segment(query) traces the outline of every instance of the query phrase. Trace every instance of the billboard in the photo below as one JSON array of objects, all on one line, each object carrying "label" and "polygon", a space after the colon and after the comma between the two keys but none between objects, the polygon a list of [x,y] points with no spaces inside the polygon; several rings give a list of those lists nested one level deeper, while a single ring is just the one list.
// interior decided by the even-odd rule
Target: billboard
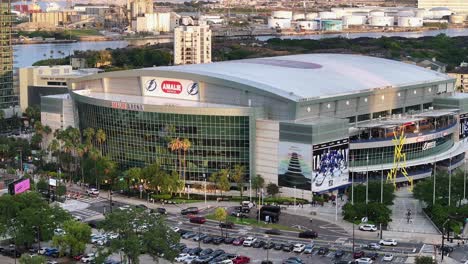
[{"label": "billboard", "polygon": [[315,192],[321,192],[348,184],[349,180],[348,156],[349,150],[349,143],[347,138],[342,140],[334,141],[316,145],[313,146],[313,168],[312,191]]},{"label": "billboard", "polygon": [[460,126],[459,137],[462,138],[468,137],[468,113],[464,114],[460,114],[459,119],[460,117]]},{"label": "billboard", "polygon": [[172,79],[168,78],[148,77],[142,77],[143,94],[146,96],[152,96],[170,98],[190,100],[197,101],[199,100],[199,83],[191,80]]},{"label": "billboard", "polygon": [[278,186],[283,187],[295,188],[306,190],[311,190],[312,166],[312,145],[282,141],[279,143],[278,156]]},{"label": "billboard", "polygon": [[9,193],[12,195],[14,195],[22,193],[30,189],[30,179],[28,178],[26,179],[21,179],[11,183],[9,186]]}]

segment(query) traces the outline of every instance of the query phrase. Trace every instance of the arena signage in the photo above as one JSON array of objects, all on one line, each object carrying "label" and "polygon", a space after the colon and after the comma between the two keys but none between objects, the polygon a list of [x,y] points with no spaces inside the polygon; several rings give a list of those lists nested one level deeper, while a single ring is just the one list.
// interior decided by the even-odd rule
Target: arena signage
[{"label": "arena signage", "polygon": [[151,77],[142,77],[141,81],[143,93],[146,96],[150,96],[180,99],[198,101],[199,99],[199,83],[191,80],[173,79],[169,78]]},{"label": "arena signage", "polygon": [[426,150],[432,149],[432,148],[436,147],[436,141],[431,141],[429,142],[425,142],[422,149],[423,151]]},{"label": "arena signage", "polygon": [[138,111],[144,111],[144,106],[141,104],[132,103],[122,102],[112,102],[111,105],[112,108],[125,110]]}]

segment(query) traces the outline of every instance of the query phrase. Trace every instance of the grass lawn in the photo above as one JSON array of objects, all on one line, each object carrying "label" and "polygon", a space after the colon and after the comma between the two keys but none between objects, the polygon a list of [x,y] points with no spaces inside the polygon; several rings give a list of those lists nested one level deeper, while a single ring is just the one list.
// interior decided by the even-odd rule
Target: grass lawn
[{"label": "grass lawn", "polygon": [[[247,218],[243,218],[243,219],[232,216],[227,216],[227,221],[235,224],[252,226],[266,228],[270,229],[274,229],[290,231],[300,231],[299,229],[291,227],[278,224],[266,224],[263,221],[257,222],[257,219]],[[205,215],[207,219],[216,220],[214,216],[214,214]]]},{"label": "grass lawn", "polygon": [[67,30],[63,33],[68,36],[71,32],[72,37],[75,36],[75,37],[88,36],[100,36],[102,35],[98,30],[94,29],[76,29],[72,30]]},{"label": "grass lawn", "polygon": [[187,203],[185,204],[193,203],[204,202],[204,200],[199,200],[189,199],[191,200],[185,199],[176,198],[169,200],[178,203],[176,204],[180,204]]}]

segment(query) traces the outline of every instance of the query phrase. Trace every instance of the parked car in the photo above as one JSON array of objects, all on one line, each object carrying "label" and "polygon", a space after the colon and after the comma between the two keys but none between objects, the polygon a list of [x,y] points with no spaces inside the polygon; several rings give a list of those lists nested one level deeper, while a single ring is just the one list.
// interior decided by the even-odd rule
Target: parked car
[{"label": "parked car", "polygon": [[307,231],[300,232],[298,235],[299,238],[308,238],[313,239],[318,237],[318,236],[317,232],[310,230],[305,230]]},{"label": "parked car", "polygon": [[297,257],[290,257],[284,262],[291,263],[303,264],[304,262],[303,260]]},{"label": "parked car", "polygon": [[264,241],[258,240],[256,241],[252,244],[253,249],[254,248],[261,248],[267,243]]},{"label": "parked car", "polygon": [[45,254],[43,255],[52,257],[57,258],[59,255],[59,250],[56,248],[49,248],[45,253]]},{"label": "parked car", "polygon": [[311,254],[313,250],[314,246],[313,244],[308,244],[305,246],[304,253],[305,254]]},{"label": "parked car", "polygon": [[334,255],[335,258],[340,258],[344,256],[345,252],[342,250],[337,250]]},{"label": "parked car", "polygon": [[84,263],[90,263],[94,261],[96,257],[95,253],[89,253],[87,254],[81,258],[81,262]]},{"label": "parked car", "polygon": [[192,232],[189,232],[185,233],[183,236],[182,234],[182,238],[187,239],[189,239],[194,237],[198,234],[193,232]]},{"label": "parked car", "polygon": [[248,247],[252,246],[253,243],[257,241],[257,238],[249,236],[249,237],[246,238],[243,242],[243,246]]},{"label": "parked car", "polygon": [[211,254],[211,252],[212,254],[214,250],[210,248],[205,248],[207,249],[203,249],[199,254],[199,256],[206,256]]},{"label": "parked car", "polygon": [[198,207],[187,207],[189,208],[182,209],[181,212],[182,215],[194,214],[198,214],[199,210]]},{"label": "parked car", "polygon": [[91,195],[99,195],[99,190],[95,188],[91,188],[86,190],[86,194]]},{"label": "parked car", "polygon": [[363,258],[365,256],[365,252],[363,251],[357,251],[353,254],[353,258],[356,259]]},{"label": "parked car", "polygon": [[283,251],[288,252],[292,252],[294,248],[294,244],[283,244],[282,249]]},{"label": "parked car", "polygon": [[211,236],[207,236],[203,239],[203,243],[206,243],[207,244],[212,242],[213,241],[213,237]]},{"label": "parked car", "polygon": [[199,234],[198,234],[195,236],[193,238],[194,241],[201,241],[208,235],[201,233]]},{"label": "parked car", "polygon": [[377,243],[371,243],[368,245],[368,249],[377,250],[378,250],[382,247]]},{"label": "parked car", "polygon": [[373,252],[371,253],[370,253],[366,256],[369,258],[373,260],[377,260],[379,258],[379,254],[377,252]]},{"label": "parked car", "polygon": [[54,229],[54,235],[57,236],[61,236],[66,234],[65,230],[59,228],[55,228],[57,229]]},{"label": "parked car", "polygon": [[356,262],[359,264],[372,264],[373,262],[373,260],[369,258],[358,258],[360,259],[356,259]]},{"label": "parked car", "polygon": [[321,247],[318,252],[317,254],[319,255],[323,255],[323,256],[327,254],[329,251],[329,249],[325,247]]},{"label": "parked car", "polygon": [[266,242],[263,247],[263,249],[270,249],[274,248],[275,244],[274,242],[270,241],[271,242]]},{"label": "parked car", "polygon": [[281,250],[285,244],[283,243],[277,242],[279,243],[274,243],[274,247],[272,247],[276,250]]},{"label": "parked car", "polygon": [[204,224],[206,222],[206,218],[205,217],[201,217],[197,216],[198,217],[191,217],[190,220],[191,223]]},{"label": "parked car", "polygon": [[384,239],[380,240],[379,244],[385,246],[397,246],[398,243],[397,242],[395,239]]},{"label": "parked car", "polygon": [[295,244],[293,250],[293,252],[300,253],[302,253],[305,249],[305,245],[303,244]]},{"label": "parked car", "polygon": [[234,242],[235,238],[233,237],[226,237],[228,238],[224,238],[224,244],[232,244]]},{"label": "parked car", "polygon": [[245,264],[250,262],[250,258],[245,256],[237,256],[236,258],[232,260],[233,264]]},{"label": "parked car", "polygon": [[364,231],[368,231],[372,232],[377,231],[377,227],[375,225],[371,224],[363,224],[365,225],[360,225],[359,228],[359,230]]},{"label": "parked car", "polygon": [[191,255],[199,255],[202,250],[202,249],[198,247],[196,248],[191,249],[188,253]]},{"label": "parked car", "polygon": [[216,245],[222,244],[221,243],[225,240],[224,239],[223,237],[214,237],[212,243]]},{"label": "parked car", "polygon": [[394,256],[392,254],[386,253],[383,257],[383,259],[381,260],[389,262],[393,261]]},{"label": "parked car", "polygon": [[139,204],[134,207],[139,208],[144,210],[147,210],[149,208],[145,205],[143,204]]},{"label": "parked car", "polygon": [[281,234],[280,230],[276,229],[270,229],[265,231],[266,234],[275,235],[281,235]]},{"label": "parked car", "polygon": [[239,237],[235,239],[234,240],[232,243],[234,245],[238,246],[242,245],[245,239],[243,237]]},{"label": "parked car", "polygon": [[225,228],[230,229],[234,228],[234,223],[230,222],[224,222],[226,223],[221,223],[218,225],[222,228]]},{"label": "parked car", "polygon": [[178,262],[183,262],[189,255],[190,257],[190,255],[186,253],[182,253],[180,254],[174,259]]}]

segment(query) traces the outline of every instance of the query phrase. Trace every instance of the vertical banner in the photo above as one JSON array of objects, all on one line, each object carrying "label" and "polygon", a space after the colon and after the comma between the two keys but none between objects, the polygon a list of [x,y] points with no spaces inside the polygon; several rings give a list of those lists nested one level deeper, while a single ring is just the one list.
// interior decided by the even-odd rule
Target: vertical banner
[{"label": "vertical banner", "polygon": [[349,151],[349,143],[347,138],[342,140],[334,141],[316,145],[313,146],[313,159],[312,192],[322,192],[348,184],[349,180],[348,155]]},{"label": "vertical banner", "polygon": [[468,137],[468,113],[464,113],[466,114],[459,114],[460,124],[459,128],[460,126],[459,136],[460,138],[464,138]]},{"label": "vertical banner", "polygon": [[298,188],[296,189],[310,190],[311,186],[312,168],[312,145],[289,142],[284,141],[279,143],[278,158],[279,158],[278,171],[278,185],[281,187]]}]

